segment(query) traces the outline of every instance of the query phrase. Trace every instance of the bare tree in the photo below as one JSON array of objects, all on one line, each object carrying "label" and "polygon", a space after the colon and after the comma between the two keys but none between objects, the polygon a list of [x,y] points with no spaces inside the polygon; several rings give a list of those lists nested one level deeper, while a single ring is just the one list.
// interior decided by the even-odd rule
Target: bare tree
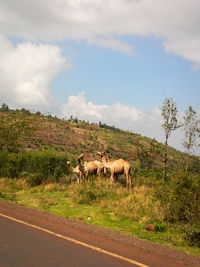
[{"label": "bare tree", "polygon": [[162,104],[161,108],[163,119],[164,122],[163,122],[162,126],[165,132],[165,149],[164,168],[164,180],[166,179],[167,173],[168,154],[168,140],[171,134],[171,132],[175,130],[181,126],[179,125],[178,124],[177,115],[178,111],[177,109],[176,102],[174,102],[172,98],[165,98],[164,102],[163,100],[163,106]]},{"label": "bare tree", "polygon": [[191,150],[198,146],[198,139],[200,136],[200,120],[198,119],[196,111],[193,110],[191,106],[189,106],[188,110],[185,111],[185,116],[182,118],[184,119],[183,124],[185,135],[185,140],[183,144],[183,145],[186,149],[187,156],[186,159],[186,171],[188,170],[191,152]]}]

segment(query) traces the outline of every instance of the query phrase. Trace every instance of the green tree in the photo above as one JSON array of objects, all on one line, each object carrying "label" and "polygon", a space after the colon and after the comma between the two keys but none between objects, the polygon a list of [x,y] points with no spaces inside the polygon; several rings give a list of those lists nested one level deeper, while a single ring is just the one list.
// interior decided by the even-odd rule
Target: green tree
[{"label": "green tree", "polygon": [[176,102],[174,102],[172,98],[165,98],[161,107],[162,114],[163,118],[163,122],[162,126],[164,130],[165,134],[165,147],[164,166],[164,180],[166,179],[167,173],[168,154],[168,140],[171,134],[171,132],[175,130],[181,126],[179,125],[178,124],[177,114],[178,112]]},{"label": "green tree", "polygon": [[191,106],[189,106],[188,110],[185,111],[185,114],[183,118],[184,119],[183,124],[185,135],[185,140],[183,144],[184,148],[185,147],[187,155],[186,160],[186,171],[188,170],[191,153],[191,150],[198,146],[198,139],[200,136],[200,120],[198,119],[196,111],[193,110]]},{"label": "green tree", "polygon": [[158,145],[158,144],[154,138],[150,143],[151,144],[145,145],[141,143],[138,143],[136,147],[136,151],[137,157],[139,160],[141,168],[147,170],[147,171],[151,169],[152,168],[154,163],[157,156],[160,152]]},{"label": "green tree", "polygon": [[1,112],[9,112],[10,110],[7,104],[3,103],[1,108],[0,109]]}]

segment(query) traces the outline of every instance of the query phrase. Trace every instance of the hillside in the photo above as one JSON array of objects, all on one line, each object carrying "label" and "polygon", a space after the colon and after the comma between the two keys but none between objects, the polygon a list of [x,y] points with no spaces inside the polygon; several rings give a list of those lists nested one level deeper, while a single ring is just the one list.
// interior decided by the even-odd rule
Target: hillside
[{"label": "hillside", "polygon": [[[100,123],[96,125],[73,118],[69,120],[59,119],[50,115],[46,116],[39,113],[33,114],[26,110],[9,111],[0,112],[0,200],[13,202],[33,208],[40,209],[66,217],[84,220],[88,223],[88,218],[92,218],[89,223],[107,227],[156,242],[165,244],[194,253],[199,253],[200,219],[200,158],[193,156],[190,161],[189,171],[185,173],[185,166],[186,154],[169,147],[168,168],[166,179],[164,179],[164,155],[165,149],[164,145],[153,140],[133,133]],[[99,180],[91,177],[81,183],[77,183],[76,175],[72,175],[66,161],[71,160],[73,166],[77,166],[77,157],[83,152],[87,160],[98,159],[97,151],[104,151],[113,159],[122,157],[131,163],[132,187],[130,191],[126,191],[126,180],[121,177],[112,185],[106,176]],[[152,233],[146,230],[147,224],[153,224],[155,229]]]},{"label": "hillside", "polygon": [[[65,153],[71,159],[75,160],[80,153],[84,153],[87,160],[98,159],[97,151],[106,151],[111,158],[117,158],[121,157],[127,160],[133,165],[148,170],[152,168],[158,169],[162,171],[164,162],[164,145],[156,141],[146,137],[126,131],[121,130],[112,126],[100,123],[98,125],[72,118],[68,120],[63,119],[59,119],[50,115],[45,116],[39,113],[32,114],[28,111],[24,109],[20,111],[19,110],[6,112],[0,112],[0,117],[5,129],[9,125],[16,128],[20,123],[23,125],[21,129],[28,128],[26,131],[20,130],[18,141],[20,145],[20,148],[28,151],[35,150],[54,150]],[[184,168],[185,154],[170,147],[169,148],[169,169],[179,171]],[[199,172],[199,157],[192,157],[191,164],[191,171]]]}]

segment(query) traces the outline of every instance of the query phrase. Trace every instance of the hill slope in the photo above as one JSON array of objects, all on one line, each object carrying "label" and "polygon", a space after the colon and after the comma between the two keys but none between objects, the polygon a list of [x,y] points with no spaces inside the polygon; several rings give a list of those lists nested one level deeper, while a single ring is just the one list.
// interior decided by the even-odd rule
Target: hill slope
[{"label": "hill slope", "polygon": [[[80,153],[84,153],[87,160],[98,159],[97,151],[106,151],[111,158],[117,158],[121,157],[127,160],[132,164],[139,166],[141,168],[148,170],[153,167],[162,170],[164,162],[164,145],[154,140],[126,131],[121,130],[101,123],[97,124],[90,123],[71,118],[70,120],[59,119],[50,115],[46,116],[39,113],[31,114],[28,110],[17,111],[0,112],[0,119],[4,124],[4,128],[13,123],[15,129],[20,122],[23,121],[23,126],[29,126],[28,130],[23,132],[19,137],[20,146],[26,150],[34,150],[39,149],[45,150],[50,149],[66,153],[70,159],[76,159]],[[169,148],[169,169],[180,170],[184,168],[185,154],[170,147]],[[192,157],[192,171],[199,171],[199,157]]]}]

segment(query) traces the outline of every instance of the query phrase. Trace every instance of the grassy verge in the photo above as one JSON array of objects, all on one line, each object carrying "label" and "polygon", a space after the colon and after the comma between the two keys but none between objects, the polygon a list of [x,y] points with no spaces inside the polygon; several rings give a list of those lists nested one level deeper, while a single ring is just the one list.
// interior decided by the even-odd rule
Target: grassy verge
[{"label": "grassy verge", "polygon": [[[163,207],[158,199],[156,198],[152,188],[147,186],[136,186],[133,192],[128,192],[121,186],[117,184],[111,186],[108,181],[95,182],[96,181],[79,184],[71,184],[67,185],[59,184],[49,184],[32,187],[30,187],[24,179],[16,179],[0,178],[0,200],[13,202],[36,209],[43,210],[65,217],[69,217],[78,220],[82,220],[88,223],[101,226],[118,231],[124,232],[129,235],[149,240],[160,244],[164,244],[177,249],[190,253],[200,255],[200,248],[188,246],[184,236],[183,228],[186,226],[176,223],[168,223],[164,221],[163,214]],[[150,223],[158,227],[153,232],[145,230],[146,225]]]}]

